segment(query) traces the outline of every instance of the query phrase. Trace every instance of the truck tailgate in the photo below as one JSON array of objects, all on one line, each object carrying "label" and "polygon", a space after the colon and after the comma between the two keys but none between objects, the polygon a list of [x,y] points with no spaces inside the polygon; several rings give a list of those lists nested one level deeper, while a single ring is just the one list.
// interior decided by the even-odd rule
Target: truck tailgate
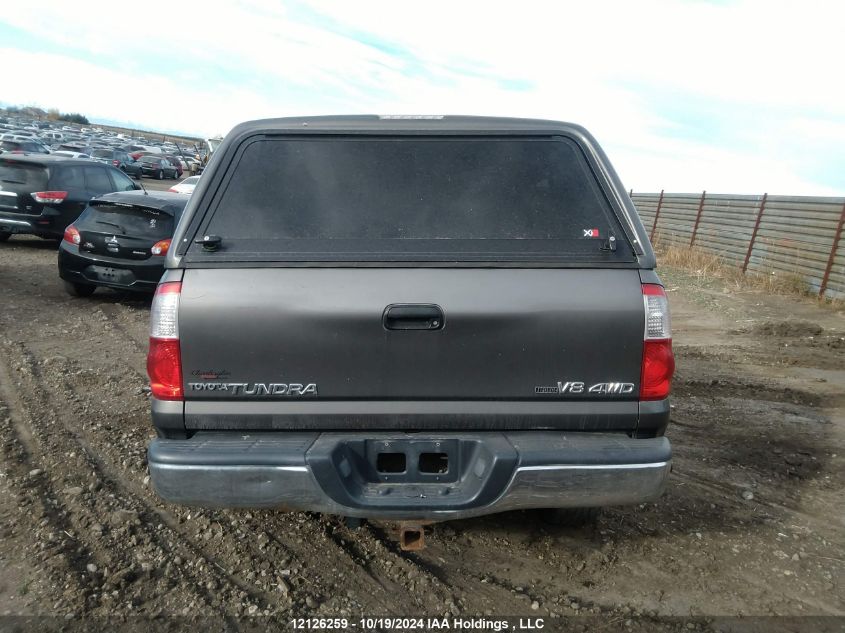
[{"label": "truck tailgate", "polygon": [[[179,318],[187,427],[196,429],[367,428],[397,429],[470,428],[634,429],[637,423],[644,316],[638,271],[633,269],[513,268],[189,268],[184,271]],[[431,316],[428,323],[395,323],[384,316],[391,305],[400,308],[390,314]],[[590,386],[622,382],[630,386],[616,393]],[[583,383],[583,389],[565,389],[566,383]]]}]

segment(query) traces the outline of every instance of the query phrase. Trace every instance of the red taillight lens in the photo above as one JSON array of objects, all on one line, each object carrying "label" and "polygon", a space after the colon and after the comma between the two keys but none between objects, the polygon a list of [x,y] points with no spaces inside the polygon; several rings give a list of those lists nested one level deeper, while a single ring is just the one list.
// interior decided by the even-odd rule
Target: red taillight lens
[{"label": "red taillight lens", "polygon": [[166,282],[159,285],[153,300],[151,311],[151,331],[149,351],[147,361],[147,369],[150,380],[151,391],[154,397],[161,400],[183,400],[183,392],[180,344],[179,340],[178,317],[179,300],[181,291],[181,282]]},{"label": "red taillight lens", "polygon": [[81,241],[81,237],[78,231],[75,226],[71,224],[65,229],[63,237],[63,241],[76,245],[79,245]]},{"label": "red taillight lens", "polygon": [[671,383],[675,365],[671,340],[657,340],[655,341],[644,341],[641,378],[640,395],[640,400],[660,400],[669,396],[671,389]]},{"label": "red taillight lens", "polygon": [[668,300],[664,288],[656,284],[642,284],[645,318],[644,339],[641,371],[640,400],[660,400],[669,396],[671,389],[671,382],[675,367],[675,363],[672,349],[671,328]]},{"label": "red taillight lens", "polygon": [[183,400],[183,395],[180,344],[179,339],[160,339],[151,337],[147,362],[147,371],[149,376],[152,395],[156,398],[162,400]]},{"label": "red taillight lens", "polygon": [[113,158],[112,163],[114,166],[118,166],[120,163],[120,161],[116,159],[114,159]]},{"label": "red taillight lens", "polygon": [[167,254],[169,247],[171,243],[171,239],[166,239],[158,242],[152,246],[151,251],[152,255],[159,256],[163,256]]},{"label": "red taillight lens", "polygon": [[60,203],[66,199],[68,195],[68,191],[44,191],[40,192],[34,192],[31,194],[35,201],[42,204],[56,204]]}]

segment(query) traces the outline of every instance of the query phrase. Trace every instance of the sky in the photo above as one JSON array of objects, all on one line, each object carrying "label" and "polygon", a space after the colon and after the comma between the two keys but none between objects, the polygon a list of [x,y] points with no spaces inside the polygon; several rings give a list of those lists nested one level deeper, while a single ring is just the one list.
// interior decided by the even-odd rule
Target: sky
[{"label": "sky", "polygon": [[268,117],[332,114],[465,114],[546,118],[581,123],[597,137],[626,186],[640,192],[655,191],[845,196],[845,50],[842,45],[845,3],[765,0],[507,1],[228,0],[217,2],[128,2],[29,0],[5,4],[0,19],[0,59],[4,60],[1,102],[80,112],[94,121],[127,123],[141,128],[209,136],[225,133],[240,121]]}]

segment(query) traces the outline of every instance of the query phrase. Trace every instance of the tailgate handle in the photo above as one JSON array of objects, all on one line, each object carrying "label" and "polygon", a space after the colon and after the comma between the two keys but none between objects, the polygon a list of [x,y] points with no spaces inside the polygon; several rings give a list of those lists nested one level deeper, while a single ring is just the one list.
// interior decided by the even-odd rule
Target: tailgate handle
[{"label": "tailgate handle", "polygon": [[389,330],[439,330],[443,328],[444,321],[442,308],[433,304],[394,304],[387,306],[383,314],[383,326]]}]

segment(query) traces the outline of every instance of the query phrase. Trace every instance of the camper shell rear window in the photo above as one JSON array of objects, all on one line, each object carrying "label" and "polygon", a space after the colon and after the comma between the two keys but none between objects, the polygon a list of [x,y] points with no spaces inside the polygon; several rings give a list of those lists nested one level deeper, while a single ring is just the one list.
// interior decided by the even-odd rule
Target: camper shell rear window
[{"label": "camper shell rear window", "polygon": [[374,262],[590,262],[621,263],[635,261],[635,256],[603,189],[579,144],[567,137],[439,137],[417,136],[389,137],[301,137],[262,135],[243,142],[216,191],[195,236],[220,236],[220,247],[212,252],[191,240],[185,261]]}]

